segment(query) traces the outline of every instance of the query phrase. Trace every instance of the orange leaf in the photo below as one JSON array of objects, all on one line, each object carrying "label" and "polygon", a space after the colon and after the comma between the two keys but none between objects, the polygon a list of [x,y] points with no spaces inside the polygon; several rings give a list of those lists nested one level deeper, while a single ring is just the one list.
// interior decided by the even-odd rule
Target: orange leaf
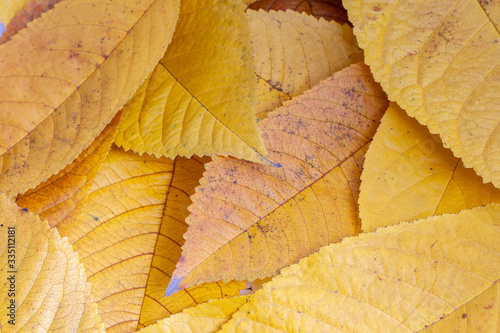
[{"label": "orange leaf", "polygon": [[167,45],[170,41],[178,14],[179,0],[106,0],[100,1],[75,0],[61,2],[19,32],[8,42],[0,45],[0,145],[0,163],[3,173],[0,179],[0,191],[11,197],[34,187],[72,162],[94,139],[112,119],[146,77],[164,53]]},{"label": "orange leaf", "polygon": [[201,282],[236,279],[255,279],[274,274],[280,269],[315,251],[322,246],[355,234],[359,227],[356,211],[360,171],[365,149],[370,141],[387,106],[385,95],[373,80],[368,68],[361,64],[356,64],[336,74],[309,91],[287,103],[259,124],[271,160],[280,163],[280,168],[240,160],[217,158],[209,164],[193,199],[193,204],[190,208],[191,214],[188,218],[189,228],[185,236],[186,244],[167,292],[169,294]]},{"label": "orange leaf", "polygon": [[110,148],[115,136],[123,112],[121,110],[111,122],[86,150],[85,150],[69,165],[57,174],[52,176],[46,181],[35,188],[18,197],[16,202],[20,207],[27,208],[29,211],[39,215],[41,219],[46,219],[51,228],[57,227],[60,235],[64,236],[70,226],[78,217],[86,201],[91,186],[97,173],[101,166]]},{"label": "orange leaf", "polygon": [[96,177],[83,212],[77,222],[73,224],[66,234],[70,242],[78,252],[86,270],[86,274],[93,287],[92,292],[94,299],[99,305],[99,313],[107,332],[130,332],[153,323],[160,319],[211,298],[238,295],[241,285],[233,282],[228,284],[216,283],[199,286],[169,298],[163,298],[166,285],[177,261],[181,254],[182,236],[188,227],[184,221],[188,214],[187,207],[191,202],[189,198],[204,170],[203,163],[210,159],[195,159],[177,158],[175,162],[167,158],[158,159],[145,154],[141,156],[131,151],[125,152],[117,147],[113,147]]}]

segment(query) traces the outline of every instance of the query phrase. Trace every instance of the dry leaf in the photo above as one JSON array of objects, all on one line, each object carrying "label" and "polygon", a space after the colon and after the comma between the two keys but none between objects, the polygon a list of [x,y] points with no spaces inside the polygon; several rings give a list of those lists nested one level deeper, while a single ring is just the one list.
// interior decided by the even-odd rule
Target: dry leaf
[{"label": "dry leaf", "polygon": [[140,333],[154,333],[158,332],[167,333],[181,332],[186,333],[210,333],[217,332],[231,317],[238,309],[242,305],[246,303],[248,297],[242,296],[213,300],[200,304],[195,307],[186,309],[181,313],[173,315],[166,319],[160,321],[156,324],[149,326],[141,330]]},{"label": "dry leaf", "polygon": [[347,16],[347,12],[342,5],[342,0],[309,0],[305,1],[301,0],[259,0],[252,3],[247,7],[254,10],[263,9],[267,11],[274,10],[280,10],[284,11],[288,9],[292,10],[296,12],[310,14],[317,18],[322,18],[329,21],[333,20],[341,24],[350,24]]},{"label": "dry leaf", "polygon": [[445,146],[450,148],[455,156],[462,158],[465,166],[472,167],[487,182],[492,182],[496,187],[500,187],[500,101],[498,93],[500,89],[500,35],[498,27],[500,20],[500,7],[498,1],[483,1],[469,0],[372,2],[365,0],[344,1],[360,45],[365,50],[366,62],[370,67],[376,79],[388,94],[390,100],[396,101],[400,106],[421,123],[429,127],[430,132],[439,134]]},{"label": "dry leaf", "polygon": [[[55,229],[50,229],[47,223],[20,208],[2,194],[0,194],[0,230],[2,237],[0,244],[0,259],[1,264],[0,277],[3,282],[0,291],[0,325],[2,331],[15,332],[104,332],[103,327],[98,315],[97,304],[92,301],[90,286],[85,277],[83,266],[80,262],[77,254],[65,238],[61,238]],[[9,308],[12,303],[16,309],[13,314]],[[13,319],[14,326],[7,322]]]},{"label": "dry leaf", "polygon": [[72,223],[74,223],[79,216],[87,199],[90,189],[96,175],[108,153],[115,136],[123,112],[119,112],[111,122],[86,150],[83,151],[76,159],[57,174],[52,176],[46,181],[40,184],[34,189],[27,192],[17,198],[16,203],[21,207],[26,208],[31,212],[40,216],[41,219],[46,219],[51,228],[56,227],[61,235],[65,235]]},{"label": "dry leaf", "polygon": [[430,134],[428,129],[409,116],[393,102],[382,119],[380,125],[368,150],[361,178],[359,205],[360,216],[362,223],[362,231],[372,231],[379,227],[396,224],[401,221],[408,221],[433,215],[440,215],[444,213],[457,213],[461,210],[468,209],[493,202],[500,203],[500,191],[491,184],[484,184],[481,178],[475,174],[473,170],[464,168],[462,162],[453,156],[450,150],[443,147],[439,136]]},{"label": "dry leaf", "polygon": [[199,286],[169,298],[163,298],[166,285],[177,261],[181,254],[182,236],[187,228],[184,218],[188,215],[187,207],[191,202],[189,197],[193,192],[204,169],[203,164],[207,159],[192,159],[178,158],[174,161],[166,158],[157,159],[146,154],[142,156],[114,147],[109,153],[93,184],[85,207],[80,217],[66,235],[84,263],[88,280],[92,283],[94,300],[99,303],[99,312],[107,332],[131,332],[153,323],[160,319],[211,298],[239,295],[239,289],[245,286],[237,283],[215,283]]},{"label": "dry leaf", "polygon": [[179,20],[172,41],[164,57],[125,108],[125,114],[115,141],[119,146],[141,153],[145,152],[166,157],[201,155],[231,155],[258,162],[265,162],[266,151],[257,125],[253,107],[255,99],[255,85],[248,28],[248,20],[244,12],[245,7],[240,0],[183,0]]},{"label": "dry leaf", "polygon": [[178,11],[178,0],[129,0],[90,2],[86,0],[74,0],[60,3],[13,37],[10,41],[0,46],[0,149],[0,163],[3,173],[0,182],[1,191],[13,196],[32,188],[63,168],[77,157],[105,127],[142,82],[164,52],[173,31]]},{"label": "dry leaf", "polygon": [[365,149],[370,141],[387,106],[385,95],[373,80],[367,67],[361,64],[356,64],[340,72],[304,94],[294,99],[259,123],[270,158],[281,164],[280,168],[233,159],[217,158],[207,165],[207,169],[193,198],[183,252],[166,294],[203,282],[222,280],[252,280],[274,274],[281,268],[295,262],[325,245],[356,233],[359,228],[356,211],[360,171]]},{"label": "dry leaf", "polygon": [[332,244],[287,268],[249,299],[223,328],[222,332],[328,332],[332,331],[355,332],[421,332],[425,330],[432,332],[495,332],[499,325],[498,314],[500,310],[499,288],[500,266],[500,205],[493,204],[452,215],[435,216],[427,219],[381,229],[375,232],[344,239],[341,244]]},{"label": "dry leaf", "polygon": [[249,18],[254,54],[255,69],[258,80],[257,91],[258,103],[256,107],[257,117],[261,120],[285,101],[297,96],[340,70],[352,64],[363,60],[363,53],[358,47],[352,30],[349,26],[317,19],[311,16],[290,11],[283,12],[269,11],[271,12],[247,10],[247,14]]}]

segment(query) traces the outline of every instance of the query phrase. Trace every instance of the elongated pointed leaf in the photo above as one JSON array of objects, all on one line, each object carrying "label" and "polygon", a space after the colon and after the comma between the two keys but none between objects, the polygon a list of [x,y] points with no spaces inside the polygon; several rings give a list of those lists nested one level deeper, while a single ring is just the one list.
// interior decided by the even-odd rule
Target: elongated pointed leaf
[{"label": "elongated pointed leaf", "polygon": [[159,332],[172,333],[176,332],[193,333],[213,333],[219,331],[223,324],[225,324],[238,309],[242,305],[246,303],[248,297],[242,296],[234,297],[209,301],[205,303],[200,304],[195,307],[186,309],[181,313],[176,314],[155,324],[140,330],[140,333],[154,333]]},{"label": "elongated pointed leaf", "polygon": [[500,101],[498,94],[500,88],[500,8],[497,1],[456,0],[434,1],[381,1],[356,0],[344,2],[360,45],[365,50],[366,62],[370,67],[376,79],[388,94],[390,100],[396,101],[400,106],[421,123],[428,126],[431,133],[439,134],[445,146],[450,148],[455,156],[462,158],[466,167],[472,167],[485,180],[500,188]]},{"label": "elongated pointed leaf", "polygon": [[142,82],[163,54],[170,39],[177,19],[179,3],[175,0],[136,0],[100,1],[74,0],[60,3],[18,33],[7,43],[0,45],[0,149],[0,163],[2,170],[0,181],[0,190],[12,196],[34,187],[70,163],[84,150],[109,122]]},{"label": "elongated pointed leaf", "polygon": [[97,304],[92,301],[90,286],[85,277],[83,266],[80,262],[77,254],[65,238],[61,238],[55,229],[50,229],[47,223],[20,208],[1,194],[0,199],[0,232],[2,239],[0,243],[0,277],[3,281],[0,288],[0,326],[4,332],[105,332],[98,316]]},{"label": "elongated pointed leaf", "polygon": [[252,280],[274,274],[281,268],[295,262],[325,245],[356,233],[359,228],[356,209],[359,186],[360,170],[365,150],[378,125],[379,120],[387,107],[385,96],[378,85],[373,81],[367,67],[361,64],[356,64],[340,72],[290,102],[259,123],[271,159],[279,163],[281,167],[266,166],[240,160],[217,158],[209,165],[193,198],[183,252],[166,294],[203,282],[221,280]]},{"label": "elongated pointed leaf", "polygon": [[401,221],[408,221],[433,215],[440,215],[444,213],[457,213],[461,210],[468,209],[493,202],[500,203],[500,191],[491,184],[484,184],[481,178],[475,174],[473,170],[464,168],[462,162],[453,156],[450,150],[443,147],[439,136],[430,134],[427,128],[409,116],[393,102],[384,116],[367,153],[363,169],[359,201],[361,222],[363,231],[373,231],[378,227],[396,224]]},{"label": "elongated pointed leaf", "polygon": [[56,227],[61,235],[65,235],[72,223],[76,221],[82,211],[95,177],[105,159],[114,139],[122,114],[121,110],[111,122],[92,143],[89,147],[82,152],[76,159],[57,174],[52,176],[46,181],[40,184],[35,188],[18,197],[16,201],[17,205],[39,215],[41,219],[46,219],[51,228]]},{"label": "elongated pointed leaf", "polygon": [[292,331],[321,332],[339,331],[350,332],[419,332],[426,330],[430,332],[496,332],[499,326],[500,297],[499,289],[500,267],[500,205],[493,204],[454,214],[449,214],[380,229],[375,232],[345,239],[339,244],[332,244],[283,271],[248,300],[224,327],[221,332],[288,332]]},{"label": "elongated pointed leaf", "polygon": [[77,251],[86,269],[86,274],[93,287],[94,300],[99,303],[99,312],[107,332],[131,332],[153,323],[172,314],[211,298],[238,295],[241,285],[233,282],[228,284],[214,283],[195,287],[169,298],[163,298],[164,291],[181,252],[182,236],[187,228],[184,218],[188,215],[187,207],[191,203],[190,198],[204,169],[202,164],[208,160],[178,158],[174,161],[166,158],[157,159],[146,154],[142,156],[114,147],[109,153],[92,186],[85,208],[77,222],[69,229],[66,235]]},{"label": "elongated pointed leaf", "polygon": [[230,155],[258,162],[264,162],[266,153],[256,121],[253,106],[255,99],[255,81],[248,28],[248,20],[244,12],[245,6],[238,0],[183,0],[179,21],[171,43],[164,57],[125,108],[125,115],[115,142],[120,146],[141,153],[145,152],[159,156],[173,157],[177,156]]},{"label": "elongated pointed leaf", "polygon": [[297,96],[340,70],[352,64],[363,60],[363,53],[358,47],[352,30],[349,26],[327,21],[292,11],[272,11],[268,13],[262,10],[257,11],[247,10],[246,12],[249,18],[256,74],[258,79],[256,114],[260,121],[285,101]]}]

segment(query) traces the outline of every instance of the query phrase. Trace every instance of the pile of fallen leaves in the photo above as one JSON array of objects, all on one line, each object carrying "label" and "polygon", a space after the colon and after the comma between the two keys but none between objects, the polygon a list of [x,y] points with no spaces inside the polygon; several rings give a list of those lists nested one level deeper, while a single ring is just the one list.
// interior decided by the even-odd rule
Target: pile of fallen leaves
[{"label": "pile of fallen leaves", "polygon": [[0,20],[8,26],[0,47],[0,302],[0,326],[4,332],[221,332],[432,331],[496,332],[500,324],[500,84],[500,0],[388,1],[351,0],[337,1],[260,0],[252,4],[238,0],[5,0],[0,5]]}]

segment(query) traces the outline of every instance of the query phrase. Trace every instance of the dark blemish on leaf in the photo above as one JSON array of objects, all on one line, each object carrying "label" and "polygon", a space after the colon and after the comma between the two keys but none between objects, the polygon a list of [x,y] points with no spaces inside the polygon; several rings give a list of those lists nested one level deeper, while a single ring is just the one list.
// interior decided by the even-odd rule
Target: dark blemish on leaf
[{"label": "dark blemish on leaf", "polygon": [[482,308],[487,309],[491,309],[492,307],[492,305],[488,305],[488,306]]},{"label": "dark blemish on leaf", "polygon": [[371,9],[373,9],[373,11],[377,12],[381,11],[381,7],[377,6],[375,6]]},{"label": "dark blemish on leaf", "polygon": [[463,319],[467,318],[467,314],[465,313],[462,314],[462,319]]},{"label": "dark blemish on leaf", "polygon": [[25,207],[26,208],[22,208],[22,211],[28,212],[28,209]]}]

